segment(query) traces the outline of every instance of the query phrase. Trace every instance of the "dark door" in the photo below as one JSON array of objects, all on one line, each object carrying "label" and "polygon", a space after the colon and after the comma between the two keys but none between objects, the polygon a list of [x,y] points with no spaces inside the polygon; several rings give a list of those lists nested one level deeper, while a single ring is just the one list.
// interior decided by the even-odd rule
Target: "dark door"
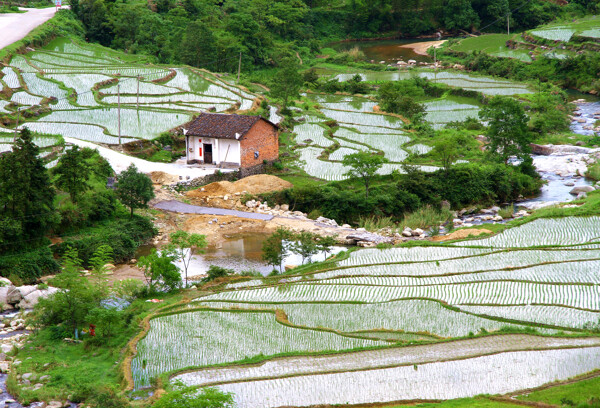
[{"label": "dark door", "polygon": [[207,164],[211,164],[213,163],[212,152],[212,144],[203,144],[204,148],[204,163]]}]

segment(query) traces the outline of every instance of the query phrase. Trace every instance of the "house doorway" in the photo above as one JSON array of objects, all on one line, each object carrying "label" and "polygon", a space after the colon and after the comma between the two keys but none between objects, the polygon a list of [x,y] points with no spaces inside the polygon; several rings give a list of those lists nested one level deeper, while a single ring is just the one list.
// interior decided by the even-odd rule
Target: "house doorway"
[{"label": "house doorway", "polygon": [[203,144],[204,150],[204,157],[203,157],[205,165],[206,164],[211,164],[213,163],[213,159],[212,144]]}]

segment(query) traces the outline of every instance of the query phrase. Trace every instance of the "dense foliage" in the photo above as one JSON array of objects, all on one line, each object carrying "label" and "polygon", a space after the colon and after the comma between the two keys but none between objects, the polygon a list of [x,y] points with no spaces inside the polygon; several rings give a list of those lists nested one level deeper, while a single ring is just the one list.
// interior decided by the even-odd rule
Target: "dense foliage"
[{"label": "dense foliage", "polygon": [[531,168],[530,163],[526,163],[519,167],[492,163],[488,164],[458,164],[449,168],[430,173],[407,167],[407,175],[378,176],[370,190],[368,198],[364,195],[360,184],[349,181],[334,182],[321,186],[300,187],[263,195],[270,203],[289,203],[294,209],[309,213],[314,211],[340,222],[357,223],[360,217],[370,216],[400,218],[406,213],[414,211],[427,204],[438,206],[444,201],[449,201],[454,209],[470,205],[511,202],[521,196],[530,196],[538,192],[541,184],[537,175]]},{"label": "dense foliage", "polygon": [[[511,10],[517,9],[511,16],[511,25],[516,28],[530,28],[549,21],[561,12],[561,8],[553,3],[540,0],[356,0],[334,3],[318,0],[235,0],[224,2],[204,0],[151,0],[144,2],[133,0],[118,2],[107,0],[80,0],[72,2],[72,8],[85,25],[87,39],[116,48],[156,56],[160,62],[182,62],[219,71],[234,71],[237,67],[239,53],[243,54],[243,65],[269,66],[283,55],[298,55],[303,58],[317,51],[323,40],[380,36],[385,33],[413,36],[432,32],[441,28],[452,30],[476,28],[485,25],[492,25],[488,29],[499,29],[505,26],[504,16]],[[570,9],[583,9],[596,7],[581,0],[572,5]]]}]

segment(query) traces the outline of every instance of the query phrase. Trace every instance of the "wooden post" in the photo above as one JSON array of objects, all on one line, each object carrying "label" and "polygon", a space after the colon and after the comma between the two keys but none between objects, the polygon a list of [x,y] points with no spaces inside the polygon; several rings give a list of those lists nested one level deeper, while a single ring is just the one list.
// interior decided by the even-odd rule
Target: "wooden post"
[{"label": "wooden post", "polygon": [[121,130],[120,111],[120,82],[117,87],[118,91],[118,133],[119,145],[121,145]]},{"label": "wooden post", "polygon": [[140,77],[138,74],[137,79],[137,93],[136,106],[139,111],[139,87]]},{"label": "wooden post", "polygon": [[239,85],[240,78],[241,66],[242,54],[240,51],[239,57],[238,72],[237,78],[237,82]]}]

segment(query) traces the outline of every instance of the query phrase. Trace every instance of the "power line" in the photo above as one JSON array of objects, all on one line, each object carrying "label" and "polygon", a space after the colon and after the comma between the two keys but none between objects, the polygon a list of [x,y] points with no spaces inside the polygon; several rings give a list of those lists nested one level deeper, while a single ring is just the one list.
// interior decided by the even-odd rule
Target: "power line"
[{"label": "power line", "polygon": [[[499,17],[498,19],[482,28],[479,29],[480,32],[484,30],[502,20],[505,20],[503,19],[507,17],[505,16],[501,16],[503,17]],[[514,9],[509,11],[507,14],[516,12],[517,11],[524,7],[526,5],[530,4],[531,0],[526,0],[521,6],[517,7]]]}]

